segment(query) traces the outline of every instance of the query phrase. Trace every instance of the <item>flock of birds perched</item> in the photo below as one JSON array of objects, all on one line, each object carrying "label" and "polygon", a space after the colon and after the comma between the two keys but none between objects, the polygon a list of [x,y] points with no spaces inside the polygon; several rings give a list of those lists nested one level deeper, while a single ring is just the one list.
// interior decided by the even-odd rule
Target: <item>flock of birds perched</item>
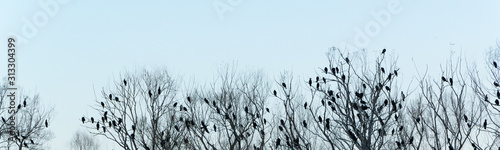
[{"label": "flock of birds perched", "polygon": [[[106,133],[106,128],[105,123],[107,122],[109,128],[114,127],[118,127],[118,133],[121,129],[119,126],[123,123],[123,119],[119,118],[116,120],[108,120],[108,112],[105,110],[100,122],[90,116],[90,122],[84,117],[81,118],[82,123],[91,122],[92,124],[96,123],[97,131],[101,128],[104,133]],[[363,92],[356,92],[354,94],[361,104],[353,103],[352,106],[355,110],[366,110],[370,109],[366,102],[362,100],[365,95]],[[222,113],[215,100],[210,103],[208,99],[204,98],[203,101],[214,109],[217,114],[223,115],[225,119],[234,120],[238,119],[233,112],[232,119],[228,113]],[[325,67],[323,72],[327,74],[329,73],[333,75],[345,83],[346,77],[344,74],[340,74],[339,68],[337,67],[329,69],[330,68]],[[327,103],[331,107],[334,112],[336,110],[332,105],[336,99],[341,98],[339,94],[334,95],[333,91],[329,90],[324,92],[330,97]],[[321,91],[320,86],[321,83],[325,84],[329,81],[336,81],[333,79],[328,79],[324,77],[321,78],[318,76],[315,81],[317,90]],[[317,117],[318,121],[321,122],[325,121],[325,128],[330,131],[330,126],[331,118],[326,118],[324,119],[320,116]],[[185,123],[186,127],[189,128],[196,125],[194,121],[180,117],[180,121]],[[244,106],[245,113],[254,117],[260,118],[260,113],[250,113],[248,106]],[[374,87],[376,90],[380,90],[384,89],[388,91],[391,90],[389,86],[384,86],[380,83]],[[443,76],[441,78],[442,82],[447,82],[452,87],[454,83],[453,78],[447,78]],[[285,120],[280,119],[280,123],[278,126],[279,131],[284,131],[286,126]],[[388,74],[386,80],[391,80],[393,77],[398,75],[398,70],[395,70]],[[209,133],[208,124],[202,121],[201,122],[201,129],[205,132]],[[347,130],[347,135],[353,140],[357,140],[356,135],[351,130]],[[299,144],[299,139],[293,139],[291,144],[289,140],[287,135],[287,145]],[[109,94],[109,100],[112,101],[120,102],[119,98]],[[397,110],[397,106],[395,101],[391,101],[392,108],[393,112]],[[498,99],[495,100],[494,104],[499,105],[500,91],[497,89],[497,95]],[[281,140],[278,136],[275,143],[276,148],[281,145]],[[305,128],[309,127],[307,122],[308,121],[304,120],[300,124]],[[131,127],[134,132],[130,135],[133,140],[136,128],[133,124]],[[179,111],[188,111],[186,107],[179,105]],[[313,82],[310,77],[307,83],[311,87],[313,86]],[[389,101],[385,99],[381,108],[388,105]],[[487,120],[485,119],[482,127],[487,130]],[[276,97],[278,97],[278,92],[273,89],[272,94]],[[149,90],[148,95],[151,99],[153,96],[153,91]],[[380,70],[384,75],[387,71],[382,66]],[[213,123],[213,131],[217,133],[217,126]],[[344,60],[348,65],[351,61],[346,57]],[[287,89],[286,83],[281,83],[282,88]],[[100,102],[101,108],[105,108],[105,102]],[[406,97],[402,91],[401,95],[403,102]],[[175,125],[174,128],[176,131],[180,131],[179,126]],[[303,108],[308,109],[308,103],[306,101]],[[498,68],[497,62],[493,62],[494,68]],[[187,102],[191,103],[191,97],[187,96]],[[323,106],[327,106],[325,101],[323,99],[321,102]],[[494,87],[499,87],[499,83],[494,82]],[[161,89],[157,88],[158,95],[161,95]],[[127,87],[127,81],[123,79],[123,84]],[[464,115],[465,122],[468,123],[468,117]],[[386,49],[382,49],[382,54],[386,54]],[[398,147],[404,143],[397,141]],[[231,103],[228,107],[221,106],[231,110]],[[177,101],[173,105],[174,108],[178,106]],[[400,126],[398,130],[402,132],[403,126]],[[364,84],[361,85],[365,89],[368,87]],[[485,101],[489,102],[487,96],[485,96]],[[420,118],[416,118],[416,122],[420,122]],[[257,125],[255,122],[253,122],[254,129]],[[269,113],[269,107],[264,109]],[[411,137],[409,141],[413,142],[413,137]],[[264,118],[264,124],[268,123]],[[46,127],[48,127],[47,121],[45,121]],[[398,107],[401,109],[401,102]],[[187,143],[187,138],[183,140]],[[397,114],[394,118],[398,119]],[[471,127],[470,122],[467,126]],[[391,133],[394,134],[394,128]],[[26,102],[23,103],[26,107]],[[264,134],[262,129],[261,134]],[[5,122],[4,118],[1,119]]]}]

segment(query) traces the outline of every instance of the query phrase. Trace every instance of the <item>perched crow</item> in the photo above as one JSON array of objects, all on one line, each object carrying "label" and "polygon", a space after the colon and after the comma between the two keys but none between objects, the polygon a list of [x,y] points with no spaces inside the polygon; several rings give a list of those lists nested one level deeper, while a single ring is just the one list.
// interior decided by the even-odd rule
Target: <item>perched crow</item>
[{"label": "perched crow", "polygon": [[94,119],[95,118],[91,117],[91,123],[94,123]]},{"label": "perched crow", "polygon": [[188,95],[187,99],[189,103],[191,103],[191,99]]},{"label": "perched crow", "polygon": [[266,107],[266,111],[269,113],[270,112],[268,107],[267,109]]},{"label": "perched crow", "polygon": [[499,99],[496,99],[495,102],[496,105],[500,105]]},{"label": "perched crow", "polygon": [[498,66],[496,62],[494,60],[493,63],[494,68],[497,68]]},{"label": "perched crow", "polygon": [[286,84],[284,83],[282,83],[282,85],[286,90]]},{"label": "perched crow", "polygon": [[420,122],[420,118],[418,116],[416,119],[417,124],[418,123]]},{"label": "perched crow", "polygon": [[319,122],[322,122],[322,118],[323,117],[319,116],[318,117]]},{"label": "perched crow", "polygon": [[112,94],[109,94],[109,100],[112,100]]},{"label": "perched crow", "polygon": [[31,144],[34,144],[34,142],[31,138],[30,140]]},{"label": "perched crow", "polygon": [[390,87],[386,86],[385,85],[385,89],[388,91],[390,91]]},{"label": "perched crow", "polygon": [[274,96],[277,96],[277,92],[278,91],[274,90],[273,91]]},{"label": "perched crow", "polygon": [[307,124],[305,120],[303,120],[303,125],[306,129],[307,128]]},{"label": "perched crow", "polygon": [[148,92],[149,97],[152,98],[152,93],[150,89]]},{"label": "perched crow", "polygon": [[487,121],[486,118],[483,124],[484,129],[488,128],[487,127]]},{"label": "perched crow", "polygon": [[348,57],[345,58],[346,63],[349,63],[350,61]]},{"label": "perched crow", "polygon": [[100,125],[98,121],[96,125],[97,130],[101,129],[100,128]]},{"label": "perched crow", "polygon": [[354,133],[350,130],[348,130],[348,135],[353,141],[357,141],[357,138]]},{"label": "perched crow", "polygon": [[310,77],[308,82],[309,86],[312,86],[312,79]]},{"label": "perched crow", "polygon": [[307,102],[304,103],[304,108],[307,109]]},{"label": "perched crow", "polygon": [[104,108],[104,102],[102,102],[100,103],[103,108]]},{"label": "perched crow", "polygon": [[465,122],[468,122],[468,118],[464,113],[464,118]]},{"label": "perched crow", "polygon": [[26,107],[27,103],[26,102],[26,98],[23,102],[23,106]]},{"label": "perched crow", "polygon": [[115,97],[115,101],[120,102],[118,97]]},{"label": "perched crow", "polygon": [[385,54],[386,50],[385,47],[382,51],[382,54]]},{"label": "perched crow", "polygon": [[276,144],[275,148],[277,149],[280,144],[281,141],[279,137],[278,139],[277,137]]},{"label": "perched crow", "polygon": [[452,87],[453,85],[453,79],[451,78],[449,78],[449,82]]},{"label": "perched crow", "polygon": [[49,121],[45,120],[45,125],[47,129],[48,127],[48,122]]},{"label": "perched crow", "polygon": [[325,74],[329,73],[328,72],[328,68],[326,66],[324,69]]},{"label": "perched crow", "polygon": [[209,102],[205,97],[204,99],[205,103],[209,104]]},{"label": "perched crow", "polygon": [[134,132],[136,129],[135,125],[132,125],[131,127]]},{"label": "perched crow", "polygon": [[124,78],[123,82],[126,87],[127,83],[127,82]]},{"label": "perched crow", "polygon": [[447,82],[447,80],[443,75],[442,78],[441,78],[443,82]]},{"label": "perched crow", "polygon": [[176,101],[173,105],[173,107],[176,107],[178,103]]},{"label": "perched crow", "polygon": [[384,67],[381,67],[381,72],[384,73],[385,73],[385,71]]},{"label": "perched crow", "polygon": [[496,87],[500,86],[499,83],[495,82],[493,83],[495,87]]},{"label": "perched crow", "polygon": [[[85,124],[85,117],[83,117],[81,119],[83,124],[84,122]],[[2,119],[3,119],[3,118],[2,117]]]}]

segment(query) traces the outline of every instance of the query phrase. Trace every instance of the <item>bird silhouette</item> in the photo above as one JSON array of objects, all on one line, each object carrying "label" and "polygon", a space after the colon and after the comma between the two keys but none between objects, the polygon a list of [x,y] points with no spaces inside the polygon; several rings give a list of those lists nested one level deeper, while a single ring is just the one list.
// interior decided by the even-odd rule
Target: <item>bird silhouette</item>
[{"label": "bird silhouette", "polygon": [[499,87],[500,85],[499,83],[495,82],[493,83],[495,87]]},{"label": "bird silhouette", "polygon": [[326,66],[324,69],[325,74],[329,73],[328,72],[328,68]]},{"label": "bird silhouette", "polygon": [[115,101],[120,102],[118,97],[115,97]]},{"label": "bird silhouette", "polygon": [[85,124],[85,117],[83,117],[81,119],[83,124],[84,122]]},{"label": "bird silhouette", "polygon": [[443,82],[447,82],[447,80],[443,75],[442,78],[441,78]]},{"label": "bird silhouette", "polygon": [[173,107],[176,107],[178,103],[176,101],[173,105]]},{"label": "bird silhouette", "polygon": [[497,94],[496,92],[497,98],[499,98],[500,100],[500,90],[497,90]]},{"label": "bird silhouette", "polygon": [[319,116],[318,117],[319,122],[322,122],[322,118],[323,117]]},{"label": "bird silhouette", "polygon": [[385,47],[382,51],[382,54],[385,54],[386,50]]},{"label": "bird silhouette", "polygon": [[45,127],[48,128],[48,122],[49,121],[45,120]]},{"label": "bird silhouette", "polygon": [[452,87],[453,85],[453,79],[451,78],[449,78],[449,82]]},{"label": "bird silhouette", "polygon": [[500,105],[499,99],[496,99],[495,102],[496,105]]},{"label": "bird silhouette", "polygon": [[385,71],[384,67],[381,67],[381,72],[384,73],[385,73]]},{"label": "bird silhouette", "polygon": [[31,144],[35,144],[33,140],[31,138],[30,140]]},{"label": "bird silhouette", "polygon": [[420,118],[418,116],[416,119],[417,124],[418,123],[420,122]]},{"label": "bird silhouette", "polygon": [[275,149],[276,147],[276,149],[280,146],[280,142],[281,142],[280,138],[277,138],[276,143]]},{"label": "bird silhouette", "polygon": [[487,127],[487,121],[486,118],[483,124],[484,129],[488,128]]},{"label": "bird silhouette", "polygon": [[498,68],[497,62],[493,61],[493,64],[494,68]]},{"label": "bird silhouette", "polygon": [[390,91],[390,87],[386,86],[385,85],[385,89],[388,91]]},{"label": "bird silhouette", "polygon": [[112,94],[109,94],[109,100],[112,100]]},{"label": "bird silhouette", "polygon": [[21,104],[19,104],[17,108],[17,109],[21,109]]},{"label": "bird silhouette", "polygon": [[104,125],[102,128],[104,133],[106,133],[106,127]]},{"label": "bird silhouette", "polygon": [[94,119],[95,118],[91,117],[91,123],[94,123]]},{"label": "bird silhouette", "polygon": [[102,102],[100,103],[103,108],[104,108],[104,102]]},{"label": "bird silhouette", "polygon": [[134,125],[131,126],[131,127],[134,132],[136,130],[136,126]]},{"label": "bird silhouette", "polygon": [[100,125],[99,122],[97,122],[96,127],[97,131],[98,130],[100,129]]},{"label": "bird silhouette", "polygon": [[312,86],[312,79],[310,77],[308,82],[309,86]]},{"label": "bird silhouette", "polygon": [[274,90],[273,91],[274,96],[277,96],[277,92],[278,91]]},{"label": "bird silhouette", "polygon": [[161,93],[161,87],[159,87],[158,90],[158,95],[162,94]]},{"label": "bird silhouette", "polygon": [[345,58],[346,63],[348,63],[348,65],[350,61],[348,57]]},{"label": "bird silhouette", "polygon": [[150,89],[148,92],[149,97],[152,98],[152,93]]},{"label": "bird silhouette", "polygon": [[465,122],[468,122],[468,118],[464,113],[464,118]]},{"label": "bird silhouette", "polygon": [[268,107],[267,109],[266,107],[266,111],[269,113],[270,112]]},{"label": "bird silhouette", "polygon": [[28,106],[27,105],[26,100],[26,98],[23,102],[24,107]]},{"label": "bird silhouette", "polygon": [[319,76],[316,77],[316,82],[319,82]]},{"label": "bird silhouette", "polygon": [[187,99],[189,103],[191,103],[191,99],[188,95]]},{"label": "bird silhouette", "polygon": [[126,87],[127,83],[127,82],[124,78],[123,82]]},{"label": "bird silhouette", "polygon": [[306,129],[307,127],[307,123],[304,119],[303,121],[303,125]]},{"label": "bird silhouette", "polygon": [[341,78],[343,82],[345,82],[346,76],[344,75],[342,75]]},{"label": "bird silhouette", "polygon": [[205,97],[204,99],[205,103],[207,103],[209,106],[209,102]]},{"label": "bird silhouette", "polygon": [[307,102],[304,103],[304,108],[307,109]]},{"label": "bird silhouette", "polygon": [[353,141],[357,141],[357,138],[354,133],[350,130],[348,130],[348,135]]},{"label": "bird silhouette", "polygon": [[287,88],[285,83],[282,83],[282,86],[286,89]]}]

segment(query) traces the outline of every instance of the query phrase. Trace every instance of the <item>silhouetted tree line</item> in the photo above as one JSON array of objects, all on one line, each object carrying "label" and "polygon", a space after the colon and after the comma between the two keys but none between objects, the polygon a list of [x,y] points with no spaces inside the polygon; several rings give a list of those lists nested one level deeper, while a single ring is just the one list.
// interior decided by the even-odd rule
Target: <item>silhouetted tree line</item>
[{"label": "silhouetted tree line", "polygon": [[[412,88],[402,88],[399,82],[402,72],[409,69],[398,67],[395,60],[389,60],[384,48],[373,62],[367,59],[368,52],[346,53],[333,47],[327,54],[329,64],[318,69],[313,77],[296,80],[291,73],[285,72],[272,82],[258,69],[239,73],[234,66],[227,66],[219,71],[218,77],[208,87],[200,86],[182,91],[178,81],[174,80],[166,70],[148,71],[120,76],[111,88],[102,90],[102,97],[98,99],[93,107],[99,116],[82,116],[81,121],[92,134],[103,136],[127,150],[143,149],[148,150],[173,149],[256,149],[392,149],[500,149],[500,103],[500,67],[497,63],[499,57],[494,57],[487,60],[490,79],[486,81],[473,67],[465,66],[460,58],[451,58],[441,71],[442,77],[432,77],[426,73],[413,77],[419,82]],[[500,46],[493,51],[500,51]]]}]

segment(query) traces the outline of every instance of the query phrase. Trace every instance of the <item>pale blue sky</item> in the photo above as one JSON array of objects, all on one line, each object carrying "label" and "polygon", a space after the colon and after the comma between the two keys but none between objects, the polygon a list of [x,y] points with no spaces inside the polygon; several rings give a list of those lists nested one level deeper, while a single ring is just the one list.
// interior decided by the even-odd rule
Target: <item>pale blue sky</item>
[{"label": "pale blue sky", "polygon": [[[48,15],[48,19],[45,25],[35,28],[39,31],[32,35],[23,35],[24,18],[33,22],[33,16],[48,13],[37,1],[2,1],[0,8],[0,37],[5,41],[10,34],[20,36],[30,40],[18,46],[18,73],[19,83],[26,91],[39,93],[43,103],[55,106],[56,115],[51,128],[56,136],[50,144],[53,149],[66,149],[67,143],[74,132],[82,128],[78,119],[83,115],[90,115],[93,111],[89,106],[95,101],[94,88],[98,93],[102,87],[107,87],[112,80],[123,71],[132,69],[165,67],[176,76],[182,76],[185,83],[191,80],[203,81],[212,77],[218,64],[237,61],[241,69],[250,68],[261,68],[271,77],[277,77],[281,71],[288,70],[301,78],[316,74],[314,69],[328,64],[324,53],[332,46],[343,48],[348,44],[353,45],[357,34],[356,29],[364,30],[365,26],[380,22],[371,14],[389,10],[387,6],[394,2],[399,2],[400,13],[392,14],[387,26],[382,26],[377,34],[370,38],[370,42],[364,48],[374,54],[385,48],[399,57],[399,64],[404,74],[410,78],[414,73],[413,58],[422,71],[427,64],[431,71],[439,73],[438,65],[444,63],[449,56],[450,48],[483,66],[484,52],[500,40],[500,0],[458,2],[449,0],[439,1],[384,0],[380,1],[321,1],[317,2],[293,0],[283,1],[241,0],[241,3],[231,5],[225,0],[199,0],[140,2],[120,1],[85,1],[65,0],[68,2],[48,0],[50,2],[57,2],[59,9],[52,16]],[[220,16],[214,7],[213,3],[224,4],[231,8]],[[6,76],[7,59],[0,59],[0,68]]]}]

